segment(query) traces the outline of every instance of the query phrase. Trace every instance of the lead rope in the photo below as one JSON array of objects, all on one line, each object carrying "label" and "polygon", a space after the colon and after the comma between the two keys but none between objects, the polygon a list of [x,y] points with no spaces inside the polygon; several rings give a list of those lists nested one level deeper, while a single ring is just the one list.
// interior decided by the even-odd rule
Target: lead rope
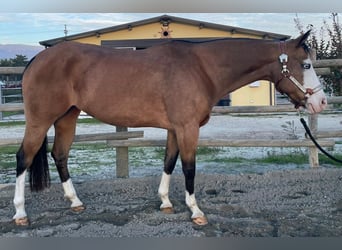
[{"label": "lead rope", "polygon": [[304,128],[307,134],[318,149],[324,154],[331,159],[337,162],[342,163],[342,160],[336,158],[323,149],[318,143],[312,134],[309,127],[308,126],[304,118],[301,117],[300,120],[303,125]]}]

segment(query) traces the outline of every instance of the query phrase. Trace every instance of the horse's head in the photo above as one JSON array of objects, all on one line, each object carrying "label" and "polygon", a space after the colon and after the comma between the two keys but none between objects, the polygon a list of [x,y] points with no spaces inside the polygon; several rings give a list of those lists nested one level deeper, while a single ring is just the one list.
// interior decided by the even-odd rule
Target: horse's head
[{"label": "horse's head", "polygon": [[310,48],[304,43],[311,32],[309,31],[296,39],[283,42],[280,42],[279,59],[277,76],[278,80],[275,85],[278,91],[288,96],[295,105],[296,108],[302,107],[306,108],[311,113],[320,113],[327,105],[327,100],[322,88],[322,86],[313,68],[311,57]]}]

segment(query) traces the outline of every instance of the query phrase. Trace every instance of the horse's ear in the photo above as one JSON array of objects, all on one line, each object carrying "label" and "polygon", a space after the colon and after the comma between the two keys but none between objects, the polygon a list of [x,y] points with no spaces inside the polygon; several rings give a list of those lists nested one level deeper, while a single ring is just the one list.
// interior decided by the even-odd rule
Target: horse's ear
[{"label": "horse's ear", "polygon": [[297,47],[302,47],[305,43],[305,42],[309,36],[311,31],[312,30],[308,30],[307,32],[295,39],[295,41],[297,45]]}]

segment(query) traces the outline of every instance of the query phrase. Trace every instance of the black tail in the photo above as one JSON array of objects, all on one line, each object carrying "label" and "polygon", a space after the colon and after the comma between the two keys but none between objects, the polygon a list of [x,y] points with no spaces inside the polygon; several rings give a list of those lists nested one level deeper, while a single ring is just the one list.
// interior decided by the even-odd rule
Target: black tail
[{"label": "black tail", "polygon": [[47,155],[47,148],[48,144],[47,137],[45,137],[44,141],[41,147],[35,156],[33,160],[32,164],[29,168],[29,179],[31,191],[40,191],[50,186],[50,179],[48,162]]}]

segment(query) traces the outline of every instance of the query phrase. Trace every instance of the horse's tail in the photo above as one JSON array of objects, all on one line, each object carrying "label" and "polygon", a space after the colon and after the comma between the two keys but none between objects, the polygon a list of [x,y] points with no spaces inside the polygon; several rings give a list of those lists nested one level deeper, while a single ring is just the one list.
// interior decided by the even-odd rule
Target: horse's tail
[{"label": "horse's tail", "polygon": [[33,160],[32,164],[29,168],[29,179],[31,191],[40,191],[50,186],[50,178],[48,162],[47,155],[47,153],[48,141],[46,136],[41,147],[35,156]]}]

